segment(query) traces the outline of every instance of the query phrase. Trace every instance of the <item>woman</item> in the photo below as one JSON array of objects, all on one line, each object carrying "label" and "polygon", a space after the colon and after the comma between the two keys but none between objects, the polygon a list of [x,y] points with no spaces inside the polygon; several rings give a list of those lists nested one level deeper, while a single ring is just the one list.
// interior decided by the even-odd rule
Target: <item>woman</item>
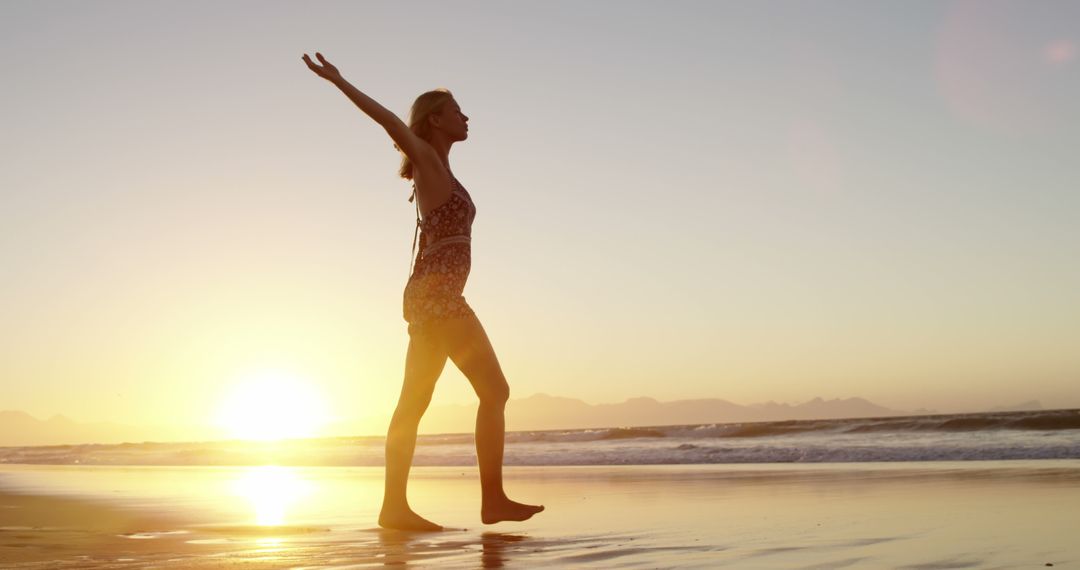
[{"label": "woman", "polygon": [[381,527],[414,530],[442,530],[440,526],[419,516],[408,506],[406,488],[415,447],[418,424],[431,399],[434,387],[448,357],[463,372],[480,398],[475,437],[482,491],[481,519],[485,525],[507,520],[522,521],[543,510],[543,506],[518,503],[507,498],[502,486],[502,464],[504,445],[504,409],[510,391],[485,330],[461,294],[470,269],[471,224],[476,211],[469,194],[452,174],[448,154],[453,144],[467,139],[468,119],[448,90],[437,90],[422,94],[413,105],[409,125],[344,80],[337,68],[316,52],[319,65],[306,54],[301,58],[313,72],[334,84],[364,112],[385,129],[403,155],[400,176],[413,181],[413,197],[417,202],[417,225],[420,232],[419,249],[404,296],[404,316],[409,325],[410,340],[406,358],[404,384],[387,434],[385,489],[379,523]]}]

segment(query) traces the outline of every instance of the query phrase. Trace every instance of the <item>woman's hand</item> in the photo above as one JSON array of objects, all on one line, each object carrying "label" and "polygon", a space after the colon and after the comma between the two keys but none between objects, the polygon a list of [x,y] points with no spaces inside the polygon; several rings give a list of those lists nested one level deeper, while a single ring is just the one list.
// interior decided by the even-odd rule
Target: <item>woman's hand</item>
[{"label": "woman's hand", "polygon": [[309,68],[315,73],[326,80],[336,83],[343,79],[338,69],[324,58],[319,52],[316,52],[316,57],[323,65],[319,65],[312,61],[309,56],[305,53],[302,58]]},{"label": "woman's hand", "polygon": [[347,96],[357,107],[385,129],[398,147],[415,163],[420,163],[431,156],[433,161],[439,161],[430,145],[418,136],[396,115],[346,81],[335,66],[326,60],[321,53],[316,52],[316,56],[322,65],[314,63],[306,53],[301,58],[313,72],[331,82]]}]

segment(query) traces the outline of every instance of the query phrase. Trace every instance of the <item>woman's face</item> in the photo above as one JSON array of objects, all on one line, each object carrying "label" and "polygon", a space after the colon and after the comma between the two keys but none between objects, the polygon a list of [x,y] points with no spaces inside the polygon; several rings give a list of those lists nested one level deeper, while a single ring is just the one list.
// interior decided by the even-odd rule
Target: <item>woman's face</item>
[{"label": "woman's face", "polygon": [[466,139],[468,135],[468,118],[462,111],[456,100],[450,99],[438,115],[439,118],[437,127],[446,132],[449,138],[454,141],[462,141]]}]

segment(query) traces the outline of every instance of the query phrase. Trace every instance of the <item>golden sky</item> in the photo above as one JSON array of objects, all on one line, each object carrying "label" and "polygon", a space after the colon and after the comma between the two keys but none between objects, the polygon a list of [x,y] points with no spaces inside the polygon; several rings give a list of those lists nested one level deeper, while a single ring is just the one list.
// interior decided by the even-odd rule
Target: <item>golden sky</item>
[{"label": "golden sky", "polygon": [[[662,400],[718,397],[741,403],[860,396],[897,409],[973,410],[1037,399],[1046,407],[1080,407],[1080,265],[1080,166],[1071,150],[1080,144],[1079,8],[1074,4],[974,2],[857,3],[452,3],[108,2],[7,1],[1,5],[0,120],[0,272],[0,407],[47,417],[58,412],[78,420],[209,425],[234,392],[255,376],[300,385],[326,405],[312,414],[356,426],[391,409],[399,391],[407,336],[400,310],[414,215],[389,137],[300,62],[301,53],[321,51],[359,88],[403,115],[417,93],[448,86],[470,118],[470,138],[451,153],[454,171],[477,201],[473,272],[464,294],[488,329],[516,398],[541,392],[601,403],[645,395]],[[471,402],[467,382],[448,366],[435,403]]]}]

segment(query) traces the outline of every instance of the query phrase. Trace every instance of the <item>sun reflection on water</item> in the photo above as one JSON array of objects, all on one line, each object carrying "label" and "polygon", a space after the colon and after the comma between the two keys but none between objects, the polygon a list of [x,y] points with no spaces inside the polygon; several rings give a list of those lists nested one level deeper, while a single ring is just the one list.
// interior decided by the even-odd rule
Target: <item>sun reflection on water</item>
[{"label": "sun reflection on water", "polygon": [[233,489],[236,494],[248,500],[254,512],[256,525],[265,526],[284,525],[289,508],[302,498],[312,493],[311,483],[298,476],[294,469],[272,465],[250,467],[234,482]]},{"label": "sun reflection on water", "polygon": [[282,538],[272,537],[263,537],[255,540],[255,544],[258,548],[254,551],[257,553],[264,554],[273,554],[286,550],[285,542]]}]

